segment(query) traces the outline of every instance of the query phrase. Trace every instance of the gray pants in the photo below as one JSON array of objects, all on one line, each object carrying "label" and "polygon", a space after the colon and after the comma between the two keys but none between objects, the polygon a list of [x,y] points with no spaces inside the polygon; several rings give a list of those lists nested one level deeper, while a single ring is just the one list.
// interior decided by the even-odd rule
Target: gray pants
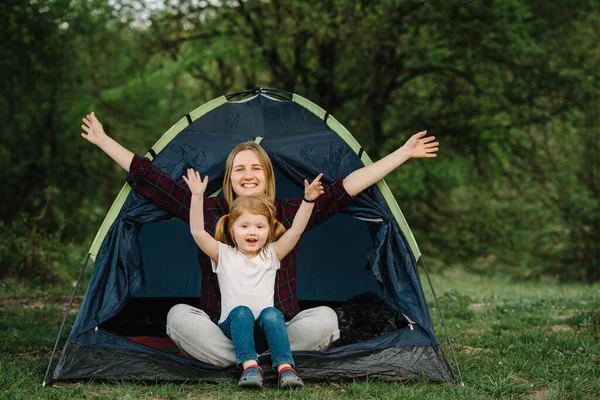
[{"label": "gray pants", "polygon": [[[226,337],[219,327],[213,323],[204,311],[186,304],[178,304],[170,309],[167,318],[167,334],[180,349],[184,353],[202,362],[218,366],[227,366],[236,363],[235,351],[230,339]],[[322,350],[339,338],[338,322],[336,313],[329,307],[322,306],[302,311],[290,321],[286,323],[289,340],[292,351],[299,350]]]}]

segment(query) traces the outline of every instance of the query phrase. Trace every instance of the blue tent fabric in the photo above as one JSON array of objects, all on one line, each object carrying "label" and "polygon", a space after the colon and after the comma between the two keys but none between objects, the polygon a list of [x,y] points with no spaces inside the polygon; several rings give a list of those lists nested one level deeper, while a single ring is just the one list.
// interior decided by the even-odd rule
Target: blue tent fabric
[{"label": "blue tent fabric", "polygon": [[[391,379],[412,379],[422,374],[433,380],[447,380],[453,377],[435,335],[417,270],[417,265],[404,236],[379,190],[374,186],[364,191],[338,216],[307,233],[300,244],[298,291],[312,301],[329,300],[342,301],[362,291],[378,290],[388,305],[416,322],[417,330],[403,329],[386,336],[324,352],[300,352],[297,364],[305,376],[317,378],[344,377],[344,368],[348,368],[346,377],[365,376],[348,360],[354,357],[366,368],[376,369],[383,359],[372,354],[387,357],[395,353],[398,361],[381,367],[381,376]],[[133,297],[194,297],[199,293],[200,277],[193,240],[180,239],[189,233],[186,223],[170,221],[173,216],[132,191],[107,234],[95,260],[92,279],[65,349],[53,374],[53,379],[70,379],[80,377],[111,378],[106,368],[92,368],[89,361],[104,357],[107,363],[114,362],[116,355],[144,353],[143,359],[157,368],[144,379],[178,379],[175,364],[181,366],[181,380],[190,379],[190,367],[196,380],[232,376],[232,369],[220,369],[148,348],[140,350],[140,346],[101,328],[102,324],[118,315]],[[303,180],[323,173],[324,185],[329,184],[363,166],[356,154],[323,120],[296,102],[274,100],[262,94],[249,100],[225,103],[194,121],[184,129],[154,158],[153,163],[176,179],[191,167],[210,177],[208,194],[218,191],[221,186],[225,161],[230,151],[239,143],[262,137],[261,145],[271,158],[276,172],[277,197],[295,197],[301,192]],[[173,264],[172,259],[155,251],[156,242],[178,254],[194,254]],[[165,271],[185,278],[170,281],[157,279]],[[336,246],[353,247],[347,251],[331,252]],[[328,287],[327,291],[315,292],[314,287]],[[138,379],[144,374],[142,369],[131,378]],[[329,262],[319,266],[320,255]],[[315,284],[315,275],[323,286]],[[412,373],[409,365],[418,366]],[[169,372],[160,376],[161,368]],[[327,286],[327,282],[335,282],[335,286]]]}]

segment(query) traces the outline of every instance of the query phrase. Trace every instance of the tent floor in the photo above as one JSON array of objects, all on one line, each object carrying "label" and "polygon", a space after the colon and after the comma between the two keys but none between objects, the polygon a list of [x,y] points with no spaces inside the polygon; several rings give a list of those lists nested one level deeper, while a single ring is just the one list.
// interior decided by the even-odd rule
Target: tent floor
[{"label": "tent floor", "polygon": [[[141,343],[168,351],[174,351],[176,347],[167,336],[165,328],[167,315],[170,308],[177,304],[197,305],[198,298],[163,298],[134,298],[115,316],[99,326],[108,331]],[[338,313],[341,338],[336,342],[337,346],[355,343],[375,337],[407,326],[407,322],[402,318],[390,322],[387,306],[378,296],[372,293],[367,293],[351,298],[346,302],[300,301],[301,310],[321,306],[329,306]],[[263,333],[258,327],[255,331],[256,348],[259,353],[267,349],[267,343]]]},{"label": "tent floor", "polygon": [[[179,297],[164,297],[160,298],[132,298],[122,310],[117,315],[101,324],[101,327],[107,330],[118,334],[122,336],[141,336],[164,337],[166,336],[165,330],[167,314],[171,307],[181,303],[196,306],[198,305],[198,298],[194,297],[187,298]],[[332,308],[339,306],[345,302],[300,301],[301,310],[319,306],[328,306]]]}]

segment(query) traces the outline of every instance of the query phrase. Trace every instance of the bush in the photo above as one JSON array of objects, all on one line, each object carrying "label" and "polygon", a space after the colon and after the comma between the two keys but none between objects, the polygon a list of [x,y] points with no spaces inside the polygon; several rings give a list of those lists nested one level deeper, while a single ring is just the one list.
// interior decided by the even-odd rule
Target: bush
[{"label": "bush", "polygon": [[8,225],[0,221],[0,262],[0,279],[11,278],[28,281],[40,284],[54,284],[65,281],[73,276],[73,271],[80,263],[84,253],[82,246],[71,243],[63,244],[57,234],[48,233],[38,227],[37,221],[26,214],[23,214]]}]

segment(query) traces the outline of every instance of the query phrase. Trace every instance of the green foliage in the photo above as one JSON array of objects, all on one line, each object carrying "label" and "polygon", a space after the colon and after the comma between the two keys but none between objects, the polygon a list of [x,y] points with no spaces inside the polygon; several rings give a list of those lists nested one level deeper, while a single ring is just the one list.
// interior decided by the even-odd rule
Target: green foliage
[{"label": "green foliage", "polygon": [[76,271],[80,268],[84,255],[83,247],[70,243],[64,243],[60,238],[60,233],[49,233],[40,227],[39,219],[30,218],[24,214],[7,225],[0,220],[0,263],[3,267],[0,271],[0,280],[7,278],[22,278],[33,284],[44,286],[51,285],[66,281],[71,277],[75,276]]},{"label": "green foliage", "polygon": [[301,94],[328,110],[352,132],[372,158],[377,159],[403,144],[409,135],[424,128],[441,140],[441,151],[435,160],[411,161],[387,178],[424,253],[435,257],[438,266],[460,263],[483,273],[502,269],[525,278],[553,277],[590,282],[600,280],[598,249],[600,241],[599,171],[600,85],[599,9],[596,1],[534,2],[503,0],[482,3],[461,1],[427,2],[414,0],[365,2],[334,0],[321,2],[289,1],[238,1],[221,3],[180,0],[161,3],[139,0],[32,0],[0,4],[2,38],[0,100],[2,140],[0,144],[1,220],[9,230],[24,233],[10,240],[26,242],[31,230],[12,227],[23,214],[53,243],[90,242],[123,182],[124,174],[103,154],[78,138],[81,117],[93,109],[101,118],[108,133],[126,147],[142,155],[161,134],[184,115],[206,101],[226,93],[257,86],[276,87]]},{"label": "green foliage", "polygon": [[[566,280],[598,281],[597,245],[600,241],[598,227],[598,153],[599,77],[589,64],[598,57],[598,48],[590,46],[590,40],[598,40],[597,34],[589,31],[588,25],[599,18],[597,13],[588,14],[588,4],[574,4],[569,13],[539,18],[550,13],[536,5],[497,1],[491,9],[457,7],[449,1],[448,7],[460,24],[443,25],[453,20],[443,12],[431,14],[438,26],[427,30],[436,44],[453,49],[441,63],[441,72],[422,76],[407,84],[395,103],[399,109],[413,108],[388,126],[387,130],[415,131],[422,123],[443,142],[440,156],[450,158],[420,172],[402,170],[392,179],[401,204],[418,237],[434,247],[434,255],[449,263],[471,264],[475,268],[488,270],[497,266],[506,266],[520,276],[538,277],[547,274]],[[386,153],[405,139],[389,139],[382,153]]]}]

